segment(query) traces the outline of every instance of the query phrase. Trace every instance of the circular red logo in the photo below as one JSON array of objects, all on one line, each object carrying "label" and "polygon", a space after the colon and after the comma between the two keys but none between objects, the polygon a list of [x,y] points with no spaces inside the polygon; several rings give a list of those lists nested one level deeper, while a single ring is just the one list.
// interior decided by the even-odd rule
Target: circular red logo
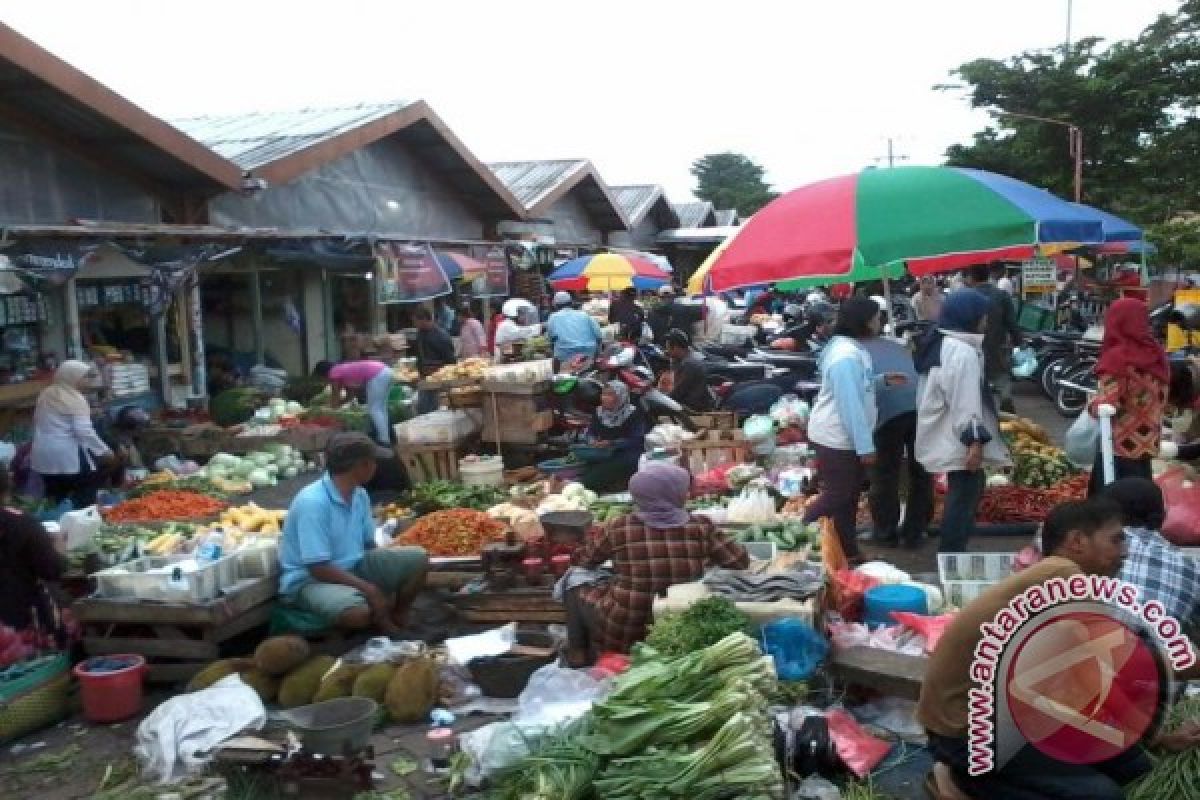
[{"label": "circular red logo", "polygon": [[1009,665],[1005,688],[1012,719],[1023,737],[1045,754],[1064,763],[1093,764],[1119,755],[1140,741],[1155,722],[1165,685],[1154,649],[1132,629],[1116,619],[1097,612],[1073,610],[1041,623],[1022,641]]}]

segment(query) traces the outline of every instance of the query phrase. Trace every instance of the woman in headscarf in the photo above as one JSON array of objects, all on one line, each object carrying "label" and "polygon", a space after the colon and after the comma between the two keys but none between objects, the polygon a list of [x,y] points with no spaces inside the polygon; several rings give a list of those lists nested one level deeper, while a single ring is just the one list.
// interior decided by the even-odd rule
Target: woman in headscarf
[{"label": "woman in headscarf", "polygon": [[32,469],[40,474],[48,497],[56,503],[68,497],[76,508],[83,508],[94,503],[97,489],[102,481],[101,471],[113,461],[112,451],[95,431],[88,402],[80,390],[93,369],[89,364],[75,360],[67,360],[56,370],[53,382],[39,394],[34,411],[34,433],[30,457]]},{"label": "woman in headscarf", "polygon": [[951,292],[945,299],[936,328],[930,330],[918,345],[914,361],[918,374],[916,456],[930,473],[946,473],[948,488],[942,525],[939,553],[964,552],[974,529],[974,521],[985,484],[984,466],[1007,466],[1012,462],[1000,436],[993,396],[984,381],[982,342],[991,302],[987,296],[973,289],[961,289]]},{"label": "woman in headscarf", "polygon": [[[1111,405],[1117,411],[1112,420],[1114,464],[1114,480],[1126,477],[1152,478],[1151,461],[1159,452],[1164,413],[1167,401],[1170,372],[1165,351],[1152,334],[1147,308],[1141,300],[1122,298],[1113,303],[1105,313],[1103,343],[1095,371],[1098,378],[1098,391],[1089,406],[1090,414],[1097,416],[1100,405]],[[1102,455],[1098,454],[1089,484],[1089,496],[1099,493],[1104,485]]]},{"label": "woman in headscarf", "polygon": [[[821,384],[808,425],[809,437],[816,452],[820,494],[805,509],[804,521],[809,522],[824,517],[832,519],[845,554],[852,563],[860,560],[856,531],[856,517],[859,498],[869,468],[875,464],[874,430],[877,416],[875,394],[877,380],[870,355],[861,343],[878,335],[881,327],[881,308],[870,297],[851,297],[842,304],[834,334],[822,354],[818,366]],[[901,376],[886,376],[891,381],[902,383],[907,379]]]},{"label": "woman in headscarf", "polygon": [[[668,463],[649,463],[628,481],[635,511],[607,523],[598,535],[588,538],[572,560],[579,569],[571,569],[563,580],[568,632],[568,662],[575,667],[591,664],[602,652],[626,652],[645,636],[655,596],[672,585],[700,580],[708,566],[736,569],[748,568],[749,560],[744,548],[718,531],[708,519],[690,515],[685,506],[689,493],[691,476],[685,469]],[[598,580],[592,572],[611,559],[615,576]]]},{"label": "woman in headscarf", "polygon": [[590,443],[598,447],[612,447],[610,457],[601,462],[590,465],[581,478],[581,482],[590,489],[601,493],[625,491],[629,478],[636,472],[639,459],[644,450],[644,439],[646,432],[646,424],[644,414],[631,403],[628,387],[618,381],[610,381],[602,390],[600,404],[595,411],[587,433]]}]

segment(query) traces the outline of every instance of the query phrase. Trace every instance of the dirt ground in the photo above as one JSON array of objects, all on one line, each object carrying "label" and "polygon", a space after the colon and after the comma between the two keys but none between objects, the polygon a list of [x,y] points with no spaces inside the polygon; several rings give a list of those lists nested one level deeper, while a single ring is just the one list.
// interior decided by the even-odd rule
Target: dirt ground
[{"label": "dirt ground", "polygon": [[[161,796],[156,790],[143,793],[126,789],[106,796],[100,789],[107,773],[110,786],[119,783],[122,776],[133,776],[135,767],[132,754],[139,719],[112,725],[92,725],[76,714],[63,723],[0,748],[0,797],[36,797],[40,800],[79,800],[98,797],[107,800],[148,800]],[[398,760],[424,760],[426,754],[423,726],[387,726],[373,736],[375,775],[374,800],[400,800],[405,794],[387,794],[403,788],[413,800],[446,797],[443,786],[420,768],[404,777],[395,774],[390,765]],[[162,795],[185,800],[210,797],[237,800],[272,800],[285,797],[352,798],[360,791],[350,782],[340,781],[331,786],[305,785],[301,791],[286,792],[287,788],[260,776],[234,774],[226,788],[217,780],[210,789],[196,788],[196,794]],[[1060,442],[1069,424],[1030,383],[1017,383],[1017,412],[1046,427],[1055,441]],[[414,614],[414,636],[438,640],[459,632],[445,606],[434,597],[424,597]],[[864,546],[869,556],[885,559],[914,574],[936,572],[936,538],[928,538],[919,551]],[[980,536],[970,544],[971,551],[1014,551],[1027,544],[1028,536]],[[916,789],[913,777],[923,773],[919,752],[903,776],[896,774],[885,788],[898,797],[908,796],[908,788]],[[255,497],[264,506],[283,506],[311,477],[274,486],[269,495]],[[145,714],[173,694],[167,689],[155,689],[146,697]],[[479,716],[459,720],[455,727],[460,733],[490,721],[488,717]]]}]

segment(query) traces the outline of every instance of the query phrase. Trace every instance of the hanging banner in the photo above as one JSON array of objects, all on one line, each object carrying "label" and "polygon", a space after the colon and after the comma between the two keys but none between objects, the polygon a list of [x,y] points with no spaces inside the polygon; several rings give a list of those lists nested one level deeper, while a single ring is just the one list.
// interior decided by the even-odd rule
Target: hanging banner
[{"label": "hanging banner", "polygon": [[303,239],[289,240],[267,246],[265,250],[266,255],[279,262],[307,265],[334,271],[341,271],[365,273],[373,267],[376,257],[364,238],[348,238],[346,239]]},{"label": "hanging banner", "polygon": [[167,245],[157,244],[141,247],[110,243],[112,247],[134,262],[152,270],[144,300],[146,306],[151,315],[156,317],[165,313],[173,296],[179,291],[192,288],[196,282],[195,270],[200,264],[219,261],[240,252],[241,248],[217,244],[187,245]]},{"label": "hanging banner", "polygon": [[377,267],[377,302],[381,304],[414,303],[449,294],[451,290],[450,281],[438,261],[432,249],[427,243],[418,244],[386,241],[374,242]]},{"label": "hanging banner", "polygon": [[463,284],[466,293],[473,298],[509,297],[509,258],[502,244],[489,247],[479,247],[474,254],[475,258],[484,265],[486,271],[474,276]]},{"label": "hanging banner", "polygon": [[61,286],[74,276],[79,270],[94,254],[99,244],[72,240],[27,239],[17,241],[1,251],[21,279],[33,289]]}]

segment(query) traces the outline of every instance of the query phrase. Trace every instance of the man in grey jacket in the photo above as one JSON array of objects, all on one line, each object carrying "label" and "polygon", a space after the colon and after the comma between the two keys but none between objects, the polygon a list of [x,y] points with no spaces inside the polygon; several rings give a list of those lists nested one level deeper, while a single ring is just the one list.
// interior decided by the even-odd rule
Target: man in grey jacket
[{"label": "man in grey jacket", "polygon": [[[987,318],[988,322],[983,344],[985,377],[997,398],[999,410],[1016,413],[1012,395],[1011,358],[1012,349],[1021,346],[1022,334],[1017,321],[1017,314],[1011,295],[991,282],[992,267],[985,264],[972,265],[966,276],[967,286],[976,290],[988,297],[991,305]],[[999,273],[1004,274],[1001,266]]]}]

